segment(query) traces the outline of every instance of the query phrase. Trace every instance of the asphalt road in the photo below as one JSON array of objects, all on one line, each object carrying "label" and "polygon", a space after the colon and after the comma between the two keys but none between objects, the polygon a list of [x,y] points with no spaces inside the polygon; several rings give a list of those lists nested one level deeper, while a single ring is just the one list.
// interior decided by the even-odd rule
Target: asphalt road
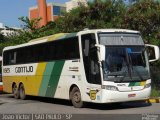
[{"label": "asphalt road", "polygon": [[[152,103],[152,104],[141,102],[135,102],[123,103],[119,105],[115,104],[89,104],[84,108],[74,108],[69,101],[56,99],[39,97],[33,97],[31,96],[27,98],[27,100],[14,99],[12,95],[8,94],[0,94],[0,119],[2,119],[2,114],[10,114],[14,113],[19,114],[25,113],[26,114],[50,114],[63,115],[63,119],[65,114],[65,119],[66,119],[70,118],[71,120],[76,119],[83,120],[88,119],[97,120],[103,120],[107,118],[108,119],[117,120],[134,120],[138,119],[142,120],[142,118],[146,118],[145,120],[149,117],[157,118],[154,120],[160,120],[160,109],[160,103]],[[35,118],[38,116],[33,116],[36,120],[43,119],[44,116],[40,116],[39,118]],[[56,116],[56,119],[62,119],[62,116]]]}]

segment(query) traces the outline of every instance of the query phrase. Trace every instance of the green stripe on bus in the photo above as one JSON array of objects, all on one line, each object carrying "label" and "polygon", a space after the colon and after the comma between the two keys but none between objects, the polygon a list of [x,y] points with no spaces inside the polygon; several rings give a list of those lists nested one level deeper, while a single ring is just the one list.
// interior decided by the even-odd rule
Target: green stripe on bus
[{"label": "green stripe on bus", "polygon": [[78,34],[76,33],[70,33],[65,36],[67,38],[74,37]]},{"label": "green stripe on bus", "polygon": [[47,89],[48,85],[51,75],[55,62],[48,62],[45,69],[43,76],[43,77],[39,91],[39,95],[41,96],[45,96]]},{"label": "green stripe on bus", "polygon": [[58,61],[56,62],[55,63],[54,68],[53,68],[50,80],[49,79],[48,87],[46,93],[46,95],[44,96],[49,97],[54,97],[56,91],[60,76],[61,76],[61,74],[65,61]]},{"label": "green stripe on bus", "polygon": [[69,34],[64,34],[64,35],[57,37],[59,38],[56,38],[61,40],[62,38],[62,40],[65,39],[69,38],[74,37],[78,34],[76,33],[67,33]]},{"label": "green stripe on bus", "polygon": [[140,82],[130,82],[129,87],[132,86],[140,86]]}]

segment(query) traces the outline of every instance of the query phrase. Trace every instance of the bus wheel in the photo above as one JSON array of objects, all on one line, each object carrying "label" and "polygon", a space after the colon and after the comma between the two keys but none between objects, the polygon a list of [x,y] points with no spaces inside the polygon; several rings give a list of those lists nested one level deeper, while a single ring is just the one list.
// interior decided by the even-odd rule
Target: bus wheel
[{"label": "bus wheel", "polygon": [[19,90],[20,95],[20,99],[24,100],[25,98],[26,100],[26,96],[24,86],[25,85],[21,84]]},{"label": "bus wheel", "polygon": [[19,91],[16,84],[14,84],[12,88],[12,92],[14,96],[14,98],[19,99],[20,96]]},{"label": "bus wheel", "polygon": [[84,104],[81,98],[81,94],[79,89],[76,87],[74,87],[70,93],[70,98],[72,103],[75,108],[80,108],[84,106]]}]

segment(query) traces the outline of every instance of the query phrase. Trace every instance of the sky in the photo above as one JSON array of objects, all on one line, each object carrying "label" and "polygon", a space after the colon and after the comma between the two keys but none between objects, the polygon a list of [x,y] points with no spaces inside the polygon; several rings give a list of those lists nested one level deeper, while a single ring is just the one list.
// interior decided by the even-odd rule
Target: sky
[{"label": "sky", "polygon": [[[29,12],[29,7],[31,7],[37,5],[37,0],[0,0],[0,23],[2,23],[6,26],[13,27],[20,27],[21,23],[22,24],[18,19],[20,17],[24,16],[28,16]],[[51,2],[60,3],[64,3],[70,0],[46,0],[48,4],[49,3]]]}]

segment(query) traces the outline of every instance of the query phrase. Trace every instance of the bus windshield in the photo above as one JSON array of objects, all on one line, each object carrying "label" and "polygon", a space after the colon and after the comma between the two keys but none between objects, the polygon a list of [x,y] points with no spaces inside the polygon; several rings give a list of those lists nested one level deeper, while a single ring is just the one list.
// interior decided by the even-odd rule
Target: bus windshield
[{"label": "bus windshield", "polygon": [[126,81],[143,81],[150,78],[149,72],[149,68],[147,56],[144,46],[134,46],[130,47],[126,46],[120,47],[110,46],[106,46],[106,50],[105,61],[103,62],[104,80],[111,81],[123,82]]}]

